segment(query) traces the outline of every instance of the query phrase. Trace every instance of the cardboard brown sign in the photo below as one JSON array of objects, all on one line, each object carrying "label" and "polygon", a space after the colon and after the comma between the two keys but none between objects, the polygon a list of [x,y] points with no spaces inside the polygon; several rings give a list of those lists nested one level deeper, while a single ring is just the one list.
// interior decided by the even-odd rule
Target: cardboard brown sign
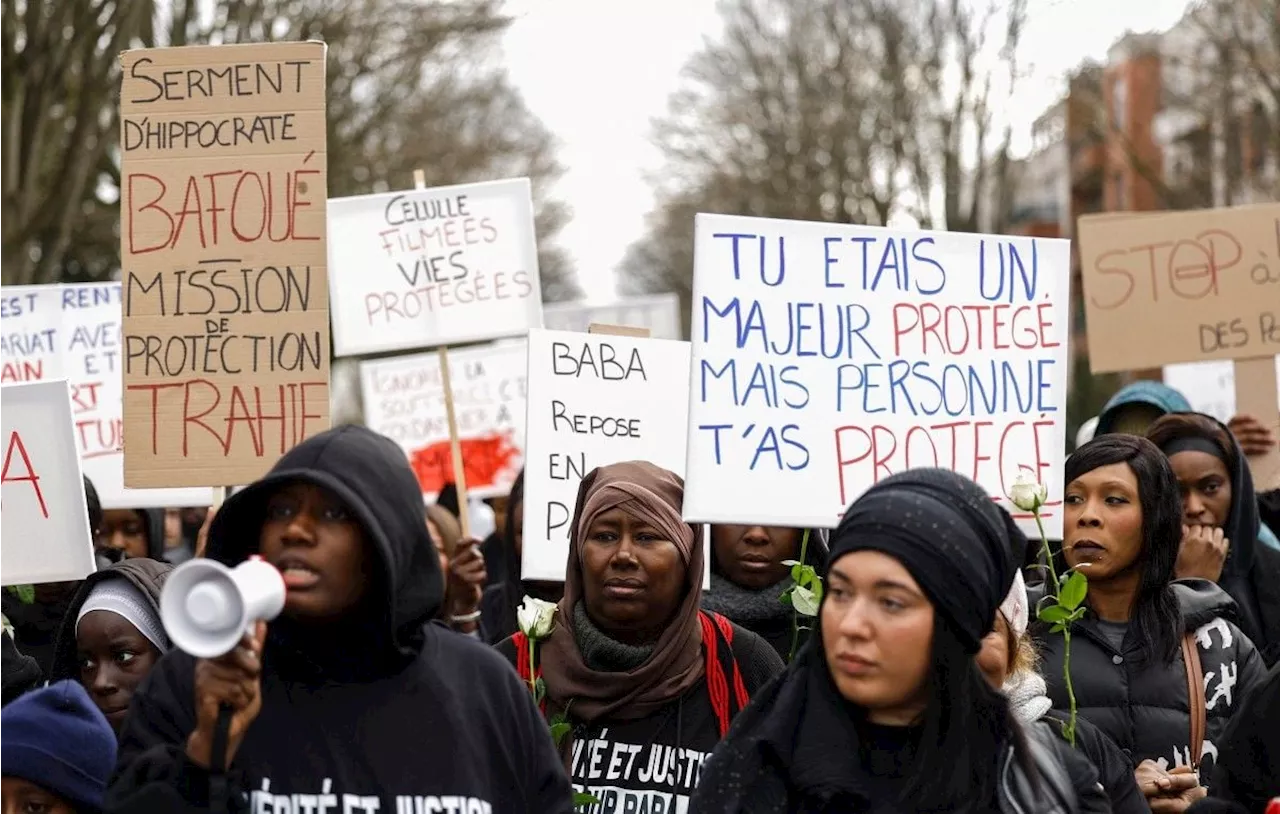
[{"label": "cardboard brown sign", "polygon": [[1079,246],[1086,310],[1090,364],[1095,373],[1156,367],[1168,363],[1270,356],[1280,351],[1280,203],[1250,206],[1152,215],[1116,215],[1086,216],[1079,219]]},{"label": "cardboard brown sign", "polygon": [[262,475],[287,449],[329,426],[330,335],[326,253],[325,44],[309,42],[132,50],[121,54],[121,211],[124,478],[129,487],[210,486],[247,483]]}]

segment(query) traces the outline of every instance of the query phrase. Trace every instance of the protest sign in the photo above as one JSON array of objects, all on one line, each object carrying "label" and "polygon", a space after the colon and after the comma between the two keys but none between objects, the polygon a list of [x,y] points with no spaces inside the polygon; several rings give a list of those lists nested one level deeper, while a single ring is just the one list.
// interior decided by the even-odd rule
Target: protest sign
[{"label": "protest sign", "polygon": [[[1189,401],[1193,410],[1210,415],[1225,423],[1237,413],[1236,398],[1235,365],[1229,361],[1179,363],[1166,365],[1163,369],[1163,380],[1165,384],[1180,391]],[[1280,355],[1275,358],[1276,375],[1280,379]],[[1280,390],[1275,396],[1280,404]]]},{"label": "protest sign", "polygon": [[1065,398],[1069,248],[1067,241],[895,229],[698,214],[696,222],[692,331],[693,342],[685,519],[708,523],[751,522],[790,527],[835,527],[844,509],[864,490],[890,474],[910,468],[940,466],[974,479],[1005,507],[1013,509],[1004,496],[1023,466],[1050,490],[1045,525],[1051,534],[1060,529],[1065,429]]},{"label": "protest sign", "polygon": [[650,338],[678,340],[683,339],[683,333],[678,294],[671,293],[648,296],[626,298],[612,303],[595,305],[579,302],[545,304],[543,310],[543,327],[549,330],[586,331],[592,323],[624,326],[647,329]]},{"label": "protest sign", "polygon": [[121,288],[120,282],[93,284],[75,284],[3,288],[0,302],[0,380],[4,383],[66,379],[71,392],[74,427],[83,472],[93,482],[104,509],[209,505],[212,497],[210,488],[129,489],[124,486],[121,360],[120,355]]},{"label": "protest sign", "polygon": [[526,429],[522,579],[558,581],[564,579],[570,524],[581,478],[598,466],[629,460],[646,460],[681,475],[684,471],[689,394],[689,344],[684,342],[571,332],[531,330],[528,337],[528,419]]},{"label": "protest sign", "polygon": [[212,486],[250,482],[263,474],[289,448],[329,426],[329,332],[325,227],[326,197],[325,54],[323,43],[307,42],[132,50],[122,54],[121,122],[122,158],[121,239],[123,294],[125,481],[128,486]]},{"label": "protest sign", "polygon": [[[467,488],[474,497],[506,496],[522,466],[525,437],[527,349],[524,342],[452,351],[448,356],[459,440],[462,448]],[[370,428],[395,440],[405,451],[425,494],[431,500],[447,483],[454,481],[440,359],[435,352],[363,362],[359,365],[366,423]]]},{"label": "protest sign", "polygon": [[1085,300],[1090,363],[1093,372],[1136,370],[1180,362],[1269,357],[1280,351],[1280,203],[1220,209],[1143,215],[1097,215],[1079,219],[1079,247]]},{"label": "protest sign", "polygon": [[528,178],[333,199],[329,204],[331,281],[335,354],[343,356],[432,347],[520,335],[541,324],[541,297],[530,187]]},{"label": "protest sign", "polygon": [[77,445],[73,429],[70,389],[64,380],[7,385],[0,388],[0,436],[5,444],[0,486],[3,508],[0,535],[0,574],[4,585],[81,580],[96,569]]}]

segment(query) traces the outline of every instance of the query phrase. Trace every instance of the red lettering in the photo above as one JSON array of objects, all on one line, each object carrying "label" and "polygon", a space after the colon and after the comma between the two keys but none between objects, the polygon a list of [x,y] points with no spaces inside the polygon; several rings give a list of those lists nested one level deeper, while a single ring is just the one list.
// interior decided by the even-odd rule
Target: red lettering
[{"label": "red lettering", "polygon": [[170,242],[170,248],[176,247],[180,239],[188,217],[194,215],[198,231],[201,248],[207,248],[203,219],[201,215],[201,204],[198,180],[195,176],[188,177],[184,195],[182,208],[177,214],[179,219]]},{"label": "red lettering", "polygon": [[[164,207],[159,205],[167,190],[167,185],[160,177],[144,173],[131,173],[128,178],[126,188],[128,193],[127,228],[130,254],[140,254],[152,252],[168,247],[174,230],[174,221],[172,216]],[[153,181],[159,186],[159,190],[151,201],[139,208],[135,208],[137,194],[134,183],[141,180]],[[155,226],[139,229],[137,223],[140,213],[153,210],[163,216],[166,222],[162,232]],[[141,248],[136,245],[136,237],[140,231],[144,234],[164,234],[163,238],[158,243]]]},{"label": "red lettering", "polygon": [[[38,502],[42,515],[45,519],[49,519],[49,512],[39,484],[40,476],[36,473],[20,434],[16,431],[11,431],[7,447],[2,470],[0,474],[0,484],[19,483],[29,483]],[[20,455],[26,474],[11,476],[10,470],[15,450]]]}]

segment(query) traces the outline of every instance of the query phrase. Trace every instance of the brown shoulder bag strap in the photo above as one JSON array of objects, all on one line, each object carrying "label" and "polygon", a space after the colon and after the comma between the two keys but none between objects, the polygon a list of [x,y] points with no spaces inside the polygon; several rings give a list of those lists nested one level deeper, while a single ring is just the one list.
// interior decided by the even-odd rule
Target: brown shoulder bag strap
[{"label": "brown shoulder bag strap", "polygon": [[1201,759],[1206,727],[1206,704],[1204,684],[1201,664],[1195,633],[1187,633],[1182,640],[1182,651],[1187,679],[1188,699],[1190,714],[1190,756],[1192,768],[1198,769]]}]

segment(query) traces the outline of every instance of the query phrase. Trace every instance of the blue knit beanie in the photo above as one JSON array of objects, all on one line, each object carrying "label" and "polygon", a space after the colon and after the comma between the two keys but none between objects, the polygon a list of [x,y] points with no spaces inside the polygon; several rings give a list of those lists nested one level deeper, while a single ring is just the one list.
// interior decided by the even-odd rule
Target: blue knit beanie
[{"label": "blue knit beanie", "polygon": [[0,712],[0,761],[4,775],[22,778],[79,807],[97,810],[102,808],[105,790],[116,760],[117,740],[112,728],[79,683],[68,679],[28,693],[13,701]]}]

